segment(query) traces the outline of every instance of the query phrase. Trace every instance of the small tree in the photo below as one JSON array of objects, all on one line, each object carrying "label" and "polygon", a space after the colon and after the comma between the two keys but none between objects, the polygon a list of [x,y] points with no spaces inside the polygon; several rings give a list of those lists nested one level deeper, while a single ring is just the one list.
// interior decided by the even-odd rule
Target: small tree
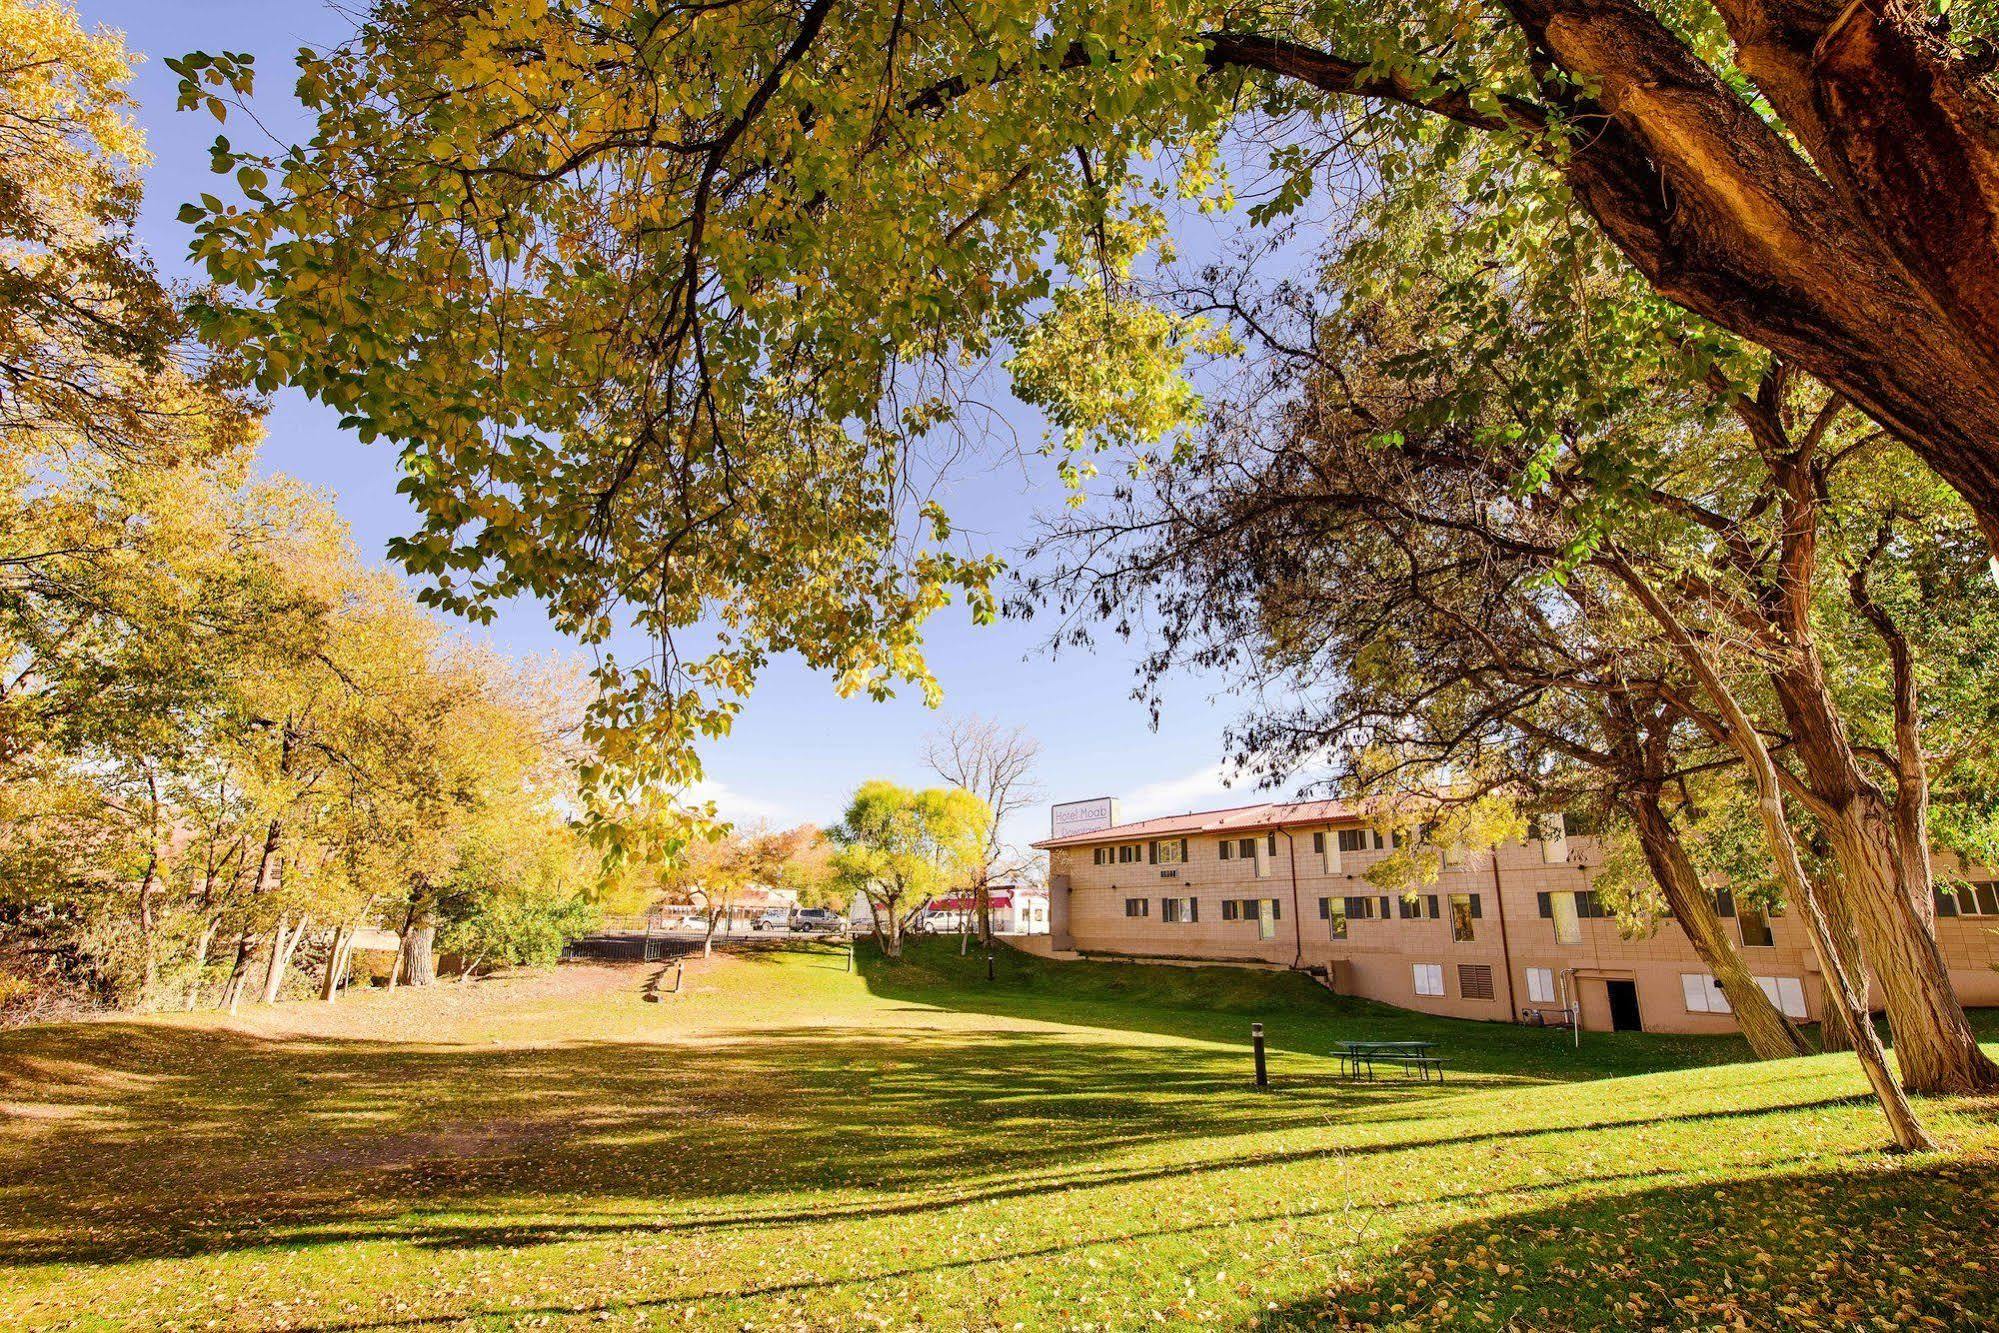
[{"label": "small tree", "polygon": [[851,799],[841,825],[832,833],[838,849],[833,858],[835,879],[846,891],[864,894],[874,917],[885,957],[900,958],[904,914],[940,890],[967,877],[982,862],[993,818],[983,798],[961,788],[909,789],[881,779],[864,783]]}]

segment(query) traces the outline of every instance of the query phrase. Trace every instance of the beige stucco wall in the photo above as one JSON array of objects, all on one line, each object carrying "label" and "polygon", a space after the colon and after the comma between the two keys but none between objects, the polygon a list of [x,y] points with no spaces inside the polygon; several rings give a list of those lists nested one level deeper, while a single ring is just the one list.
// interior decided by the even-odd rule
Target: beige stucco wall
[{"label": "beige stucco wall", "polygon": [[[1219,860],[1216,834],[1189,836],[1189,861],[1174,868],[1140,862],[1095,866],[1089,847],[1051,850],[1053,946],[1098,954],[1326,966],[1338,991],[1447,1016],[1503,1021],[1536,1004],[1529,999],[1527,968],[1546,968],[1569,984],[1589,1029],[1612,1027],[1606,980],[1634,981],[1642,1023],[1649,1031],[1722,1033],[1734,1030],[1730,1015],[1688,1012],[1681,975],[1705,973],[1684,934],[1669,920],[1646,939],[1624,940],[1610,919],[1582,919],[1578,943],[1557,943],[1554,922],[1538,915],[1537,893],[1585,890],[1599,851],[1589,838],[1568,838],[1565,858],[1549,865],[1540,840],[1506,846],[1493,851],[1469,853],[1423,893],[1440,897],[1439,919],[1403,919],[1391,901],[1392,919],[1351,920],[1347,939],[1333,940],[1316,904],[1320,897],[1382,896],[1363,876],[1383,851],[1344,852],[1335,871],[1312,851],[1311,828],[1278,834],[1276,855],[1259,861]],[[1966,1004],[1999,1006],[1999,917],[1939,919],[1938,939]],[[1754,975],[1798,979],[1811,1019],[1820,1016],[1822,995],[1816,962],[1803,921],[1795,912],[1772,919],[1772,945],[1741,947]],[[1223,921],[1223,899],[1277,898],[1282,908],[1273,939],[1260,939],[1254,920]],[[1453,893],[1480,894],[1482,912],[1470,941],[1453,941],[1447,901]],[[1484,964],[1492,968],[1493,999],[1468,999],[1461,994],[1459,964]],[[1191,895],[1199,902],[1197,923],[1169,923],[1162,918],[1160,898]],[[1441,965],[1444,995],[1416,994],[1414,964]],[[1147,898],[1148,916],[1126,917],[1127,898]]]}]

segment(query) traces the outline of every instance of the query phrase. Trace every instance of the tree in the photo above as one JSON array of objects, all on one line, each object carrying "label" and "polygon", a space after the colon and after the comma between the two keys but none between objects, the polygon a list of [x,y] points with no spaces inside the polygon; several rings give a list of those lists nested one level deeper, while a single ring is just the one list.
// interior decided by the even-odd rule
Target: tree
[{"label": "tree", "polygon": [[[222,144],[216,169],[238,175],[244,206],[190,204],[196,254],[240,299],[212,308],[214,335],[255,355],[269,384],[294,382],[404,447],[429,520],[401,552],[442,600],[472,607],[526,589],[549,595],[566,623],[595,632],[621,598],[661,631],[690,624],[703,595],[725,597],[743,623],[725,661],[740,673],[772,648],[796,647],[858,689],[921,671],[895,644],[952,587],[977,594],[983,570],[937,553],[913,565],[917,599],[891,598],[879,576],[901,489],[861,485],[964,402],[955,368],[1004,339],[1020,342],[1050,289],[1116,291],[1163,226],[1148,162],[1160,146],[1185,154],[1180,188],[1224,200],[1214,145],[1238,121],[1280,119],[1279,184],[1258,221],[1296,209],[1327,159],[1354,154],[1383,175],[1432,160],[1431,146],[1474,144],[1495,205],[1487,227],[1537,233],[1546,217],[1587,219],[1662,296],[1807,370],[1913,448],[1960,492],[1999,544],[1999,367],[1988,353],[1999,325],[1998,165],[1985,33],[1956,38],[1916,0],[1847,6],[1731,0],[1711,12],[1633,0],[1515,0],[1492,8],[1313,6],[1246,12],[1213,3],[842,6],[817,0],[669,17],[615,0],[515,12],[430,1],[374,5],[346,46],[300,55],[298,88],[319,122],[309,143],[267,155]],[[221,111],[251,80],[249,59],[222,53],[181,59],[184,104]],[[1175,326],[1133,313],[1104,320],[1156,352]],[[661,709],[708,720],[688,672]],[[805,531],[793,493],[834,506]],[[844,600],[824,587],[833,565],[854,566]],[[1175,411],[1173,395],[1132,392],[1130,404]]]},{"label": "tree", "polygon": [[788,887],[800,891],[801,900],[814,892],[823,894],[828,881],[827,858],[820,831],[809,824],[777,831],[761,825],[742,830],[727,827],[689,845],[668,865],[660,884],[671,895],[699,908],[704,919],[704,957],[712,954],[713,937],[719,923],[732,919],[742,893],[751,886]]},{"label": "tree", "polygon": [[981,862],[990,837],[991,813],[980,797],[960,787],[912,790],[884,780],[873,780],[861,785],[850,800],[841,824],[831,834],[839,849],[832,860],[837,880],[846,891],[863,895],[869,904],[885,957],[901,957],[903,918],[937,893],[965,881]]},{"label": "tree", "polygon": [[942,781],[980,797],[991,816],[982,857],[974,867],[971,881],[982,943],[992,942],[990,890],[995,881],[1024,879],[1031,861],[1029,855],[1005,841],[1004,826],[1012,815],[1037,803],[1045,793],[1032,776],[1041,745],[1020,726],[1009,728],[992,719],[969,717],[952,720],[925,739],[923,751],[924,762]]}]

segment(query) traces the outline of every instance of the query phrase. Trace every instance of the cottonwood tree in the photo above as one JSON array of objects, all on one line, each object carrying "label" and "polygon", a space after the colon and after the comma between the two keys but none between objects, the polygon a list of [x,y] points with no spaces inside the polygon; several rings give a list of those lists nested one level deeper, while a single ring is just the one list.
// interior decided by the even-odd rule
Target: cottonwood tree
[{"label": "cottonwood tree", "polygon": [[1033,775],[1042,748],[1023,726],[1008,727],[994,719],[968,717],[953,719],[924,739],[923,761],[942,781],[980,797],[991,816],[983,855],[973,869],[971,882],[982,943],[992,941],[990,886],[997,882],[1024,879],[1032,862],[1030,855],[1005,841],[1004,824],[1014,814],[1037,803],[1046,794]]},{"label": "cottonwood tree", "polygon": [[991,812],[979,796],[961,787],[912,790],[883,779],[863,783],[851,797],[840,825],[830,832],[838,848],[833,859],[835,878],[845,890],[865,896],[873,916],[876,936],[886,958],[901,957],[904,918],[935,894],[963,884],[982,862],[990,835]]},{"label": "cottonwood tree", "polygon": [[[1983,38],[1963,47],[1914,0],[1847,6],[1732,0],[1711,11],[1631,0],[1513,0],[1495,7],[1314,5],[1247,10],[1220,4],[730,4],[683,12],[616,0],[533,7],[422,0],[370,7],[345,45],[300,54],[295,89],[317,122],[310,141],[284,149],[217,143],[225,194],[187,205],[194,254],[220,286],[203,327],[258,365],[261,385],[293,384],[339,409],[363,437],[393,440],[425,519],[397,551],[438,603],[475,614],[524,591],[547,599],[564,628],[600,641],[627,618],[661,641],[719,611],[732,631],[702,660],[608,666],[601,726],[679,785],[694,776],[693,739],[723,729],[769,654],[792,649],[855,692],[932,685],[917,644],[922,620],[956,595],[986,616],[991,565],[960,548],[941,513],[922,505],[921,447],[968,407],[967,366],[1010,346],[1022,393],[1039,401],[1052,374],[1122,381],[1116,411],[1057,420],[1066,433],[1169,431],[1196,407],[1179,369],[1202,326],[1138,300],[1134,271],[1167,232],[1166,196],[1227,202],[1217,145],[1232,128],[1276,126],[1278,186],[1251,220],[1290,215],[1343,163],[1384,182],[1467,165],[1481,206],[1455,239],[1466,250],[1527,236],[1559,269],[1583,226],[1664,299],[1805,369],[1903,440],[1965,496],[1990,539],[1999,539],[1999,393],[1994,122]],[[177,60],[184,105],[222,114],[252,86],[248,56],[209,52]]]}]

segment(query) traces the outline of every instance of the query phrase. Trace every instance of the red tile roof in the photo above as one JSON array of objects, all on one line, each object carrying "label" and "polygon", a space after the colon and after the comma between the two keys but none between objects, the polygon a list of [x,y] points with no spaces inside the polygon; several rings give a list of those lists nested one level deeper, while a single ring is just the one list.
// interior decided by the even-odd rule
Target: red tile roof
[{"label": "red tile roof", "polygon": [[1325,800],[1296,802],[1272,802],[1130,822],[1090,832],[1033,842],[1037,850],[1203,833],[1257,830],[1363,819],[1366,812],[1362,806],[1346,802]]}]

